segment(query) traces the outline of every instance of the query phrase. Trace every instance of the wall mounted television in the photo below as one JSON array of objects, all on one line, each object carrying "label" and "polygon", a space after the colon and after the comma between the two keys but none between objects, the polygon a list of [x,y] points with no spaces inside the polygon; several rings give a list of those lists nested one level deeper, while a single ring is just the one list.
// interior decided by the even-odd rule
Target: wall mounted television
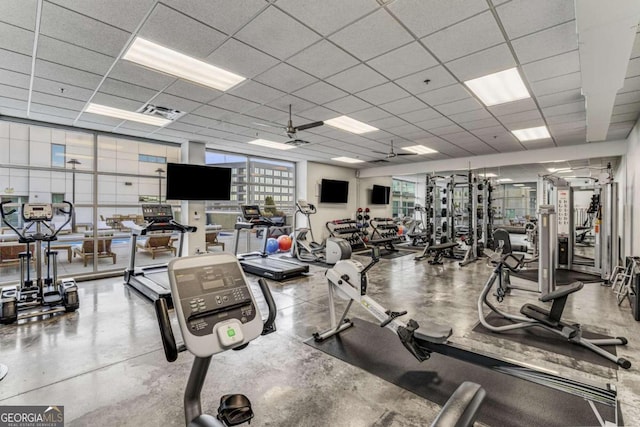
[{"label": "wall mounted television", "polygon": [[167,173],[166,200],[230,200],[231,190],[231,168],[172,163],[167,163]]},{"label": "wall mounted television", "polygon": [[345,181],[325,179],[322,179],[321,183],[320,196],[320,203],[348,203],[348,192],[349,182]]},{"label": "wall mounted television", "polygon": [[371,196],[371,204],[386,205],[390,203],[390,194],[391,188],[386,186],[373,185]]}]

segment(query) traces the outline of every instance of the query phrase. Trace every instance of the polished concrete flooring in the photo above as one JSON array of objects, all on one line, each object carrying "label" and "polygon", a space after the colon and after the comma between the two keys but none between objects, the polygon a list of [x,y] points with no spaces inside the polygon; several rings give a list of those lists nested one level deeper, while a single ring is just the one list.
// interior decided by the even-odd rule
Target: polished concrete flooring
[{"label": "polished concrete flooring", "polygon": [[[182,396],[193,358],[184,352],[173,365],[165,360],[152,305],[124,287],[120,278],[80,283],[81,310],[71,314],[0,327],[0,361],[10,368],[9,374],[0,384],[0,405],[64,405],[68,426],[183,426]],[[324,269],[311,265],[311,275],[283,283],[269,282],[278,307],[277,332],[254,341],[243,351],[222,353],[213,358],[203,393],[203,406],[208,413],[216,413],[219,395],[241,391],[251,399],[256,416],[251,426],[428,426],[439,408],[434,404],[366,372],[302,344],[314,331],[328,327],[327,290]],[[578,361],[492,336],[471,332],[477,322],[476,299],[491,270],[483,260],[462,268],[452,261],[440,267],[414,261],[411,255],[388,260],[384,259],[370,271],[370,296],[395,311],[408,310],[408,318],[450,325],[455,330],[451,340],[477,349],[552,369],[570,377],[614,384],[618,389],[623,415],[627,425],[640,425],[640,326],[632,318],[627,302],[618,307],[611,289],[590,283],[567,304],[566,315],[593,331],[627,336],[631,342],[617,352],[635,364],[630,371],[616,370]],[[515,311],[525,302],[536,299],[532,294],[515,291],[503,304]],[[351,315],[371,320],[363,310],[356,307]],[[371,351],[386,351],[371,342]],[[359,261],[366,262],[368,257],[355,256]]]}]

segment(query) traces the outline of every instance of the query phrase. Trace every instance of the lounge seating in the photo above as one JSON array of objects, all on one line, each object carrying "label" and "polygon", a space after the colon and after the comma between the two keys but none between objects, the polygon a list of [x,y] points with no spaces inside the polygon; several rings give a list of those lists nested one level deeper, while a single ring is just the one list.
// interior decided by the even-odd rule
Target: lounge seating
[{"label": "lounge seating", "polygon": [[[20,262],[19,254],[26,251],[26,244],[18,243],[17,242],[12,244],[0,246],[0,266],[18,266]],[[31,248],[32,254],[35,249],[34,244],[31,244]],[[35,262],[35,257],[32,257],[32,262]]]},{"label": "lounge seating", "polygon": [[218,241],[218,232],[216,231],[207,231],[205,236],[207,237],[205,238],[206,244],[206,248],[208,251],[210,247],[221,246],[223,251],[225,250],[225,243],[221,242]]},{"label": "lounge seating", "polygon": [[[112,252],[111,247],[113,233],[99,233],[97,252],[97,258],[112,258],[114,265],[116,262],[116,253]],[[88,260],[93,258],[94,254],[94,240],[90,238],[93,237],[93,233],[85,234],[85,239],[82,244],[73,248],[74,257],[78,256],[82,258],[85,268],[87,265]]]},{"label": "lounge seating", "polygon": [[177,250],[173,245],[173,240],[171,234],[166,234],[162,235],[148,235],[147,239],[143,242],[138,242],[135,249],[152,254],[152,259],[155,259],[156,253],[167,252],[171,252],[175,257]]}]

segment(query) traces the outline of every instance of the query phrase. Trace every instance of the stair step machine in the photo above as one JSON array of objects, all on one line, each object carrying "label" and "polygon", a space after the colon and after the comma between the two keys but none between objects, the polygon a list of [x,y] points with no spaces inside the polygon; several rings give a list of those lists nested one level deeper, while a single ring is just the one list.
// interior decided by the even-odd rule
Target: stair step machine
[{"label": "stair step machine", "polygon": [[168,307],[173,308],[171,293],[166,263],[139,267],[135,266],[138,236],[150,235],[149,233],[158,231],[167,232],[177,231],[179,235],[178,257],[182,257],[183,249],[184,233],[197,231],[196,227],[179,224],[174,218],[171,205],[142,205],[143,217],[147,225],[141,226],[131,221],[124,221],[123,225],[131,230],[130,263],[124,274],[125,284],[133,288],[151,301],[155,301],[160,298],[166,300]]},{"label": "stair step machine", "polygon": [[[269,256],[266,248],[269,235],[269,230],[277,225],[272,221],[262,215],[259,206],[255,205],[241,205],[242,213],[242,220],[235,223],[235,228],[234,254],[237,256],[244,271],[249,273],[279,281],[295,277],[309,272],[309,266],[300,264],[296,262],[279,258]],[[262,229],[263,238],[263,242],[261,251],[251,252],[243,254],[238,254],[238,245],[240,237],[240,230],[249,231],[254,229]]]}]

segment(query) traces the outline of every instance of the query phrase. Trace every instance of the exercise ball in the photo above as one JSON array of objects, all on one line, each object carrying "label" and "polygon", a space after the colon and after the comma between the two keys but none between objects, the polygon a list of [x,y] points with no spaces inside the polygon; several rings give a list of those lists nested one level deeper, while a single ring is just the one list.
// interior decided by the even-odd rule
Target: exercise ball
[{"label": "exercise ball", "polygon": [[280,251],[287,251],[291,248],[292,242],[292,240],[290,236],[286,235],[282,235],[277,238],[278,246]]},{"label": "exercise ball", "polygon": [[403,236],[404,227],[401,225],[398,226],[398,230],[397,234],[401,236],[402,234]]},{"label": "exercise ball", "polygon": [[268,254],[272,254],[278,251],[278,247],[279,247],[278,241],[274,238],[268,238],[266,245],[266,250]]}]

